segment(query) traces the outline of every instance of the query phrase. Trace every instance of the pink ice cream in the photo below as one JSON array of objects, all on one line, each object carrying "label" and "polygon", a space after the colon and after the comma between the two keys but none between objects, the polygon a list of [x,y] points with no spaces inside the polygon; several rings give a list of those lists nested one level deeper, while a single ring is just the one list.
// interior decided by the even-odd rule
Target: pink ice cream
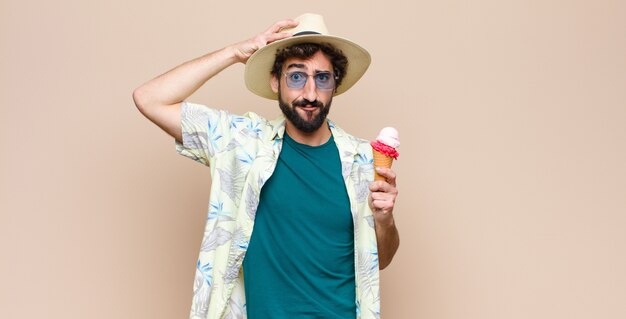
[{"label": "pink ice cream", "polygon": [[375,141],[371,141],[370,143],[373,149],[377,151],[395,159],[400,155],[396,149],[400,146],[398,131],[392,127],[384,127],[380,132],[377,137]]}]

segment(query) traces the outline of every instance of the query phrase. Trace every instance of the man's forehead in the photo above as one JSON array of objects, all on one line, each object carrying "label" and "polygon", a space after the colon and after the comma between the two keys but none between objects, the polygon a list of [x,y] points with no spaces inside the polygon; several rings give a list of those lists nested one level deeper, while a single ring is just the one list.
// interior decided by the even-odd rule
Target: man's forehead
[{"label": "man's forehead", "polygon": [[293,57],[294,58],[288,58],[283,65],[285,69],[296,68],[301,69],[328,70],[328,71],[332,70],[332,64],[327,56],[321,52],[318,52],[311,57],[306,59]]}]

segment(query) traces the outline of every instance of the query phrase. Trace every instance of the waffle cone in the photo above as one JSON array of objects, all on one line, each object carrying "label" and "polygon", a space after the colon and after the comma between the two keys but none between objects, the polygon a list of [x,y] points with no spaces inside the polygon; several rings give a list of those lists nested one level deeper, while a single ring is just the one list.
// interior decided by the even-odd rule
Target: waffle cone
[{"label": "waffle cone", "polygon": [[[373,150],[374,163],[374,167],[380,167],[391,168],[394,158],[386,155],[382,153],[375,150]],[[375,171],[375,180],[386,180],[386,178],[380,175]]]}]

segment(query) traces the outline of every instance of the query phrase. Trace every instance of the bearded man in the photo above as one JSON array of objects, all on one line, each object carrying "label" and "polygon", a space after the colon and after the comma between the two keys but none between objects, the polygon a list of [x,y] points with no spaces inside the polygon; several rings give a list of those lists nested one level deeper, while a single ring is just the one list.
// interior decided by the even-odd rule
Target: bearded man
[{"label": "bearded man", "polygon": [[[190,318],[380,318],[379,271],[389,265],[399,245],[399,238],[393,216],[394,204],[397,196],[396,175],[390,168],[373,168],[372,149],[368,141],[351,136],[327,118],[334,96],[344,93],[360,79],[370,65],[370,55],[366,50],[349,40],[329,34],[321,15],[305,14],[293,20],[280,21],[257,36],[187,62],[149,81],[134,91],[133,98],[140,112],[174,138],[179,153],[210,167],[212,179],[208,218],[197,266],[192,308]],[[252,112],[241,116],[185,101],[189,96],[215,75],[235,63],[246,63],[245,79],[248,89],[262,97],[277,100],[283,115],[271,122]],[[374,169],[387,180],[374,182]]]}]

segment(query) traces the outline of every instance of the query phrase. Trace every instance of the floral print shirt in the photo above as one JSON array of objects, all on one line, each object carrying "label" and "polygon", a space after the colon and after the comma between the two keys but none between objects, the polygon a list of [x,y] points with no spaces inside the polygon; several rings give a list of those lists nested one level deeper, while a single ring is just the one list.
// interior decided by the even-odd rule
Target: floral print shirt
[{"label": "floral print shirt", "polygon": [[[245,296],[243,280],[242,264],[253,229],[255,215],[262,186],[272,174],[281,150],[285,126],[285,118],[281,117],[273,121],[269,121],[254,113],[247,113],[241,116],[195,104],[184,102],[181,109],[183,143],[176,142],[176,149],[180,154],[210,167],[212,179],[207,222],[197,264],[190,319],[246,318]],[[368,204],[369,184],[374,180],[372,150],[368,141],[356,138],[346,133],[329,120],[329,125],[340,153],[343,176],[350,201],[354,225],[356,300],[357,311],[356,318],[380,318],[379,271],[376,236],[373,216]]]}]

